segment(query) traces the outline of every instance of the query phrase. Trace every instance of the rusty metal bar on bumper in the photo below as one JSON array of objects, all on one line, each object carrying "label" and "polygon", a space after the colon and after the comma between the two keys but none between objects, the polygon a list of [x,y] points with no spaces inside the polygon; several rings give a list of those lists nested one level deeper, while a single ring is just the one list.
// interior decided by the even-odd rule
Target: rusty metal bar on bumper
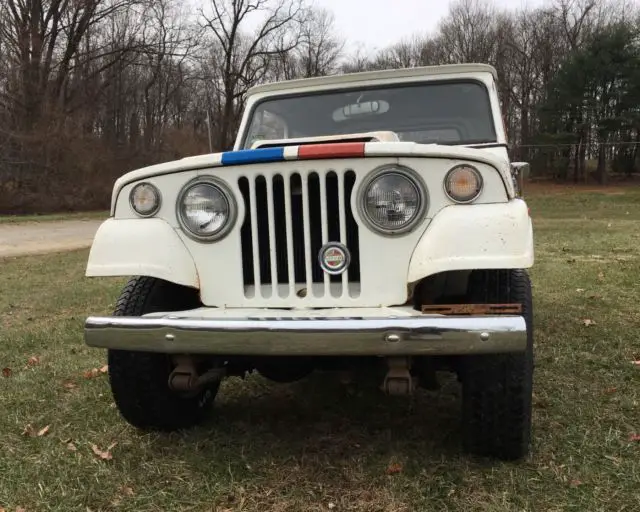
[{"label": "rusty metal bar on bumper", "polygon": [[88,317],[85,326],[85,343],[93,347],[140,351],[224,355],[284,356],[289,355],[328,356],[453,355],[514,352],[525,350],[527,341],[525,320],[520,316],[503,316],[449,317],[439,316],[380,318],[240,319],[113,317]]}]

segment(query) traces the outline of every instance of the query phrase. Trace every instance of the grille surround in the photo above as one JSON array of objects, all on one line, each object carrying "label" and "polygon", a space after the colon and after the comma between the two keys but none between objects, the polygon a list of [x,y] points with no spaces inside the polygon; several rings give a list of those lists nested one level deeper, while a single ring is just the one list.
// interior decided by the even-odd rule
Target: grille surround
[{"label": "grille surround", "polygon": [[[245,213],[240,230],[244,298],[248,300],[282,299],[295,301],[292,305],[313,300],[358,298],[360,291],[360,249],[358,225],[351,209],[352,198],[356,193],[356,173],[350,169],[339,170],[297,169],[289,172],[259,173],[253,176],[238,177],[239,200],[244,201]],[[331,275],[323,271],[317,259],[321,249],[329,242],[338,242],[346,246],[351,254],[350,266],[341,275]]]}]

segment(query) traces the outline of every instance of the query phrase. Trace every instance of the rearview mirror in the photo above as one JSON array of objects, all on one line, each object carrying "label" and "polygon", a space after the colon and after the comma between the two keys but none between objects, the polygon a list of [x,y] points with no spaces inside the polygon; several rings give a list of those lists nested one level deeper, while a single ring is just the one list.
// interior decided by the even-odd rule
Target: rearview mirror
[{"label": "rearview mirror", "polygon": [[374,101],[368,101],[346,105],[334,111],[333,116],[334,121],[338,122],[355,117],[367,115],[375,115],[384,113],[389,110],[389,104],[385,101],[372,100]]}]

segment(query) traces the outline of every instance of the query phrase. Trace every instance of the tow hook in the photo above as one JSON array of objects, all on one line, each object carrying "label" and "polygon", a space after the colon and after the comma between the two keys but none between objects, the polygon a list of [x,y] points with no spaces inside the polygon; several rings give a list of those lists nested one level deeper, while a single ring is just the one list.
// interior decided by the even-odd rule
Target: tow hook
[{"label": "tow hook", "polygon": [[176,365],[169,377],[168,382],[169,388],[175,391],[186,392],[196,391],[211,382],[220,381],[226,376],[226,368],[222,367],[213,368],[201,374],[199,374],[196,368],[195,360],[189,356],[177,356],[173,358]]},{"label": "tow hook", "polygon": [[417,386],[417,378],[411,375],[410,371],[411,365],[411,361],[409,357],[391,357],[387,359],[388,367],[389,367],[382,386],[382,390],[387,394],[396,396],[412,394]]}]

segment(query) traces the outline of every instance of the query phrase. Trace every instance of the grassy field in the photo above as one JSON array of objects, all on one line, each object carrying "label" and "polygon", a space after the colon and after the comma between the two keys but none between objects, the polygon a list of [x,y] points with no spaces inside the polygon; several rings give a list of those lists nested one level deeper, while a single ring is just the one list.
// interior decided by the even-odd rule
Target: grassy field
[{"label": "grassy field", "polygon": [[536,338],[533,456],[517,465],[466,458],[459,450],[459,388],[449,383],[438,393],[420,391],[413,399],[385,398],[372,389],[348,388],[336,381],[314,377],[292,385],[272,385],[258,376],[224,382],[214,416],[204,427],[178,435],[140,434],[123,422],[113,407],[106,376],[99,370],[105,363],[105,352],[87,349],[82,342],[82,322],[88,314],[110,312],[124,280],[83,278],[87,251],[3,260],[0,276],[0,365],[4,368],[0,386],[0,510],[113,511],[382,511],[439,510],[490,511],[624,511],[640,510],[640,435],[640,367],[633,364],[640,356],[640,190],[568,193],[536,190],[529,200],[535,225],[537,261],[531,272],[534,283]]}]

